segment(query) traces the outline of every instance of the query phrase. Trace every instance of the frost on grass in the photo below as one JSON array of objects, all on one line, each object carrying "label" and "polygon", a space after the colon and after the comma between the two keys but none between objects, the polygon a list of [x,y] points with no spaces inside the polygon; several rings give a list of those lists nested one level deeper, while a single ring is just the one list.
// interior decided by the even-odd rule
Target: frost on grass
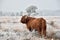
[{"label": "frost on grass", "polygon": [[[20,23],[20,17],[16,17],[16,18],[15,17],[14,18],[13,17],[8,17],[6,18],[4,17],[2,18],[2,17],[0,18],[1,25],[0,26],[1,28],[0,28],[0,40],[53,40],[53,38],[54,38],[54,40],[59,39],[60,40],[60,21],[59,21],[60,19],[59,19],[60,17],[57,17],[58,19],[56,19],[56,17],[54,18],[52,17],[49,18],[49,17],[46,17],[46,18],[44,17],[47,20],[47,22],[50,22],[47,24],[47,36],[48,38],[46,39],[44,37],[42,39],[36,30],[36,32],[35,31],[30,32],[28,30],[27,31],[25,25],[22,24],[22,23]],[[51,23],[51,20],[53,20],[54,21],[54,24],[53,23]],[[51,24],[53,24],[53,26],[51,26]],[[52,39],[50,39],[51,37]],[[54,37],[52,38],[52,37]],[[51,23],[51,24],[50,24]],[[50,24],[50,25],[49,24]]]},{"label": "frost on grass", "polygon": [[5,32],[5,31],[1,32],[0,33],[0,40],[39,40],[40,38],[39,39],[39,34],[33,31],[34,32],[21,31],[23,32],[16,32],[12,31],[14,32],[9,31]]},{"label": "frost on grass", "polygon": [[[11,31],[7,30],[9,31],[4,31],[0,32],[0,40],[51,40],[51,39],[46,38],[48,39],[46,39],[43,37],[42,39],[36,30],[36,33],[34,29],[32,32],[29,32],[25,30],[26,31],[20,31],[22,32],[16,31],[17,32],[13,31],[15,30]],[[51,35],[55,37],[53,38],[58,38],[59,40],[60,36],[60,32],[57,32],[53,35]],[[58,34],[59,34],[59,35],[58,36]]]}]

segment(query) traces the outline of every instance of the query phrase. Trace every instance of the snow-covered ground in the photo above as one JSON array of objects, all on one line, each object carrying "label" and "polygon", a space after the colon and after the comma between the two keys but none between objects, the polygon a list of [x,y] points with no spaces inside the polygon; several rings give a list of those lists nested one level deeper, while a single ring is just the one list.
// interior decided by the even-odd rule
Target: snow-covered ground
[{"label": "snow-covered ground", "polygon": [[[12,16],[14,17],[10,16],[4,16],[0,17],[0,40],[53,40],[53,39],[49,39],[52,37],[57,39],[54,39],[55,40],[60,39],[60,17],[58,16],[53,16],[55,17],[51,16],[33,16],[38,18],[41,17],[42,17],[46,19],[47,23],[46,22],[47,26],[47,37],[48,37],[50,38],[44,39],[46,38],[41,38],[38,33],[38,32],[33,31],[31,32],[30,33],[26,27],[26,25],[21,23],[20,20],[21,20],[21,16]],[[54,22],[54,24],[52,26],[51,23]]]}]

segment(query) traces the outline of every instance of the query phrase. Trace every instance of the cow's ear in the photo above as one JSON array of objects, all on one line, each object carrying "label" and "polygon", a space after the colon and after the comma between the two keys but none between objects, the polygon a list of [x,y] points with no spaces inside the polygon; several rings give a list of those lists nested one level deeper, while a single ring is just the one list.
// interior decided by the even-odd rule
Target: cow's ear
[{"label": "cow's ear", "polygon": [[25,15],[25,19],[27,19],[27,17],[29,16]]}]

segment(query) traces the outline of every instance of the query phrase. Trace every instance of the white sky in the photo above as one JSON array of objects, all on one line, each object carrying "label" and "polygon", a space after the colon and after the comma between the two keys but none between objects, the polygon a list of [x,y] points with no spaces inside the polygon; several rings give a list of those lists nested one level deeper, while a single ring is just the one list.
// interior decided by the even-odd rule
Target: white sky
[{"label": "white sky", "polygon": [[25,10],[28,6],[33,5],[37,6],[40,10],[60,10],[60,0],[0,0],[0,11],[7,12],[19,12]]}]

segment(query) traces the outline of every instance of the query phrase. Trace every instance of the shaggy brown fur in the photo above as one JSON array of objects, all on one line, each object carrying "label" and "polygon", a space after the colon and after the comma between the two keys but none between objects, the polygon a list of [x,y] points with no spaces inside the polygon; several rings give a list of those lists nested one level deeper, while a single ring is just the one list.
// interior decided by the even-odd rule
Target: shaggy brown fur
[{"label": "shaggy brown fur", "polygon": [[38,31],[41,36],[43,35],[46,36],[46,20],[42,18],[37,18],[29,17],[25,15],[23,17],[22,15],[21,22],[22,23],[23,23],[27,25],[27,30],[28,28],[30,32],[31,31],[34,29]]}]

